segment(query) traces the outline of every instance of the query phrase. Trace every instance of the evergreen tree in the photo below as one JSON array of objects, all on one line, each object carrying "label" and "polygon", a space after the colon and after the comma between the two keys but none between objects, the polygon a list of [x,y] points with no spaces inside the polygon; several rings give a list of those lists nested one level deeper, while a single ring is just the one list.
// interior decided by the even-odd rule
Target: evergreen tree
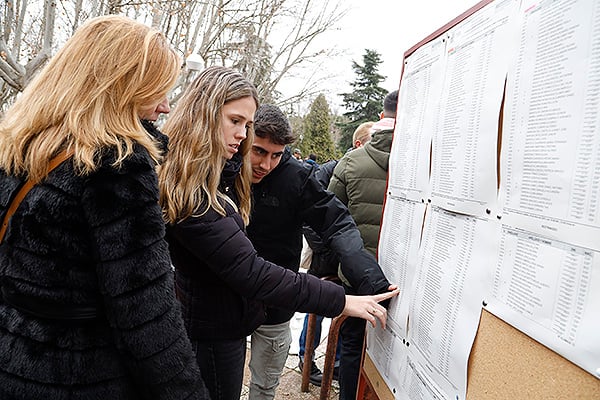
[{"label": "evergreen tree", "polygon": [[331,121],[329,105],[324,95],[320,94],[312,103],[309,111],[304,120],[304,130],[303,139],[300,146],[304,158],[311,153],[316,154],[318,163],[323,163],[331,159],[336,158],[336,154],[331,134]]},{"label": "evergreen tree", "polygon": [[363,66],[353,60],[352,67],[356,75],[355,81],[351,83],[353,90],[351,93],[344,93],[340,95],[343,97],[343,105],[347,111],[343,114],[348,121],[338,125],[341,130],[341,135],[338,145],[339,150],[344,151],[352,146],[352,136],[355,130],[361,123],[369,121],[377,121],[383,108],[383,100],[389,91],[379,86],[379,85],[386,77],[378,73],[378,67],[382,62],[380,54],[373,50],[366,49],[363,58]]},{"label": "evergreen tree", "polygon": [[[289,120],[292,130],[297,138],[292,144],[290,144],[291,149],[297,148],[302,149],[302,144],[304,137],[304,131],[303,133],[304,125],[304,117],[294,114],[290,112],[288,115]],[[304,156],[306,155],[303,153],[301,154]]]}]

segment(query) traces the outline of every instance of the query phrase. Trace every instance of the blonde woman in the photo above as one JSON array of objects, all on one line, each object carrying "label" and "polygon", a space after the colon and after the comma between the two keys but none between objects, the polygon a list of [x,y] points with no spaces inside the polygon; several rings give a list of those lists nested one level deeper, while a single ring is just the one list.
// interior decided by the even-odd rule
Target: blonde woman
[{"label": "blonde woman", "polygon": [[201,73],[186,91],[163,128],[170,138],[170,152],[159,173],[160,200],[167,222],[167,237],[173,263],[176,269],[176,292],[183,306],[184,319],[205,382],[213,400],[237,400],[240,396],[245,355],[246,339],[265,319],[265,304],[332,317],[342,313],[363,318],[375,324],[377,319],[385,325],[387,311],[378,302],[396,295],[397,291],[374,296],[345,296],[342,287],[305,274],[295,273],[259,258],[244,231],[249,219],[251,171],[249,153],[253,138],[253,121],[258,102],[256,90],[239,72],[223,67],[210,67]]},{"label": "blonde woman", "polygon": [[[12,215],[0,248],[0,399],[208,399],[175,297],[161,210],[158,204],[156,164],[162,157],[167,139],[152,124],[159,114],[170,112],[166,96],[178,76],[180,61],[161,33],[124,17],[106,16],[86,22],[33,80],[0,123],[0,216],[4,217],[12,198],[26,179],[35,184]],[[70,157],[49,173],[49,161],[66,149]]]}]

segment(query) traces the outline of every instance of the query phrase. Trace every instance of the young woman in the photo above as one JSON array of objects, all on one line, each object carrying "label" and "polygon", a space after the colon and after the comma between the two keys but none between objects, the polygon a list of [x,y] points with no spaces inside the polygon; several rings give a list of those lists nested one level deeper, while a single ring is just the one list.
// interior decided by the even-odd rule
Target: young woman
[{"label": "young woman", "polygon": [[396,295],[397,291],[375,296],[345,296],[342,287],[305,274],[299,274],[270,263],[259,257],[245,234],[250,212],[251,165],[248,158],[253,138],[253,118],[258,105],[257,90],[239,72],[223,67],[210,67],[201,73],[187,89],[164,127],[170,139],[170,152],[159,173],[160,200],[167,223],[167,237],[173,263],[176,269],[176,292],[183,306],[184,319],[205,382],[213,399],[231,400],[240,398],[247,336],[265,320],[265,303],[290,309],[333,317],[342,313],[363,318],[375,324],[377,318],[385,325],[386,311],[378,302]]},{"label": "young woman", "polygon": [[[125,17],[109,16],[93,19],[82,26],[24,91],[0,124],[0,219],[7,215],[7,208],[26,179],[35,183],[13,214],[0,247],[0,399],[208,399],[174,293],[173,278],[158,197],[156,162],[161,159],[166,139],[152,124],[159,114],[170,112],[166,96],[179,74],[180,61],[161,33]],[[49,161],[65,149],[72,155],[49,173]]]}]

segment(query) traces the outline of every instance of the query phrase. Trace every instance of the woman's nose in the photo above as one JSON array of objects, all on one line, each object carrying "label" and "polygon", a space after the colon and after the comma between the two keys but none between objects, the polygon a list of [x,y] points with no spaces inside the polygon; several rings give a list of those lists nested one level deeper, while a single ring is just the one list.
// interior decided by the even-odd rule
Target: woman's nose
[{"label": "woman's nose", "polygon": [[170,112],[170,108],[169,103],[167,98],[165,97],[158,105],[156,109],[157,114],[158,113],[162,113],[167,114]]}]

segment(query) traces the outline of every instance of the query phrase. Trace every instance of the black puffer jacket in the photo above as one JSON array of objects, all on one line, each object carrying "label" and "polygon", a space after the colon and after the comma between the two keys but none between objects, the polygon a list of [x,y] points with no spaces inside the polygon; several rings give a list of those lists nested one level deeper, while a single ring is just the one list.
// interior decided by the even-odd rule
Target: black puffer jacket
[{"label": "black puffer jacket", "polygon": [[[0,250],[0,281],[3,291],[47,304],[58,304],[67,310],[85,305],[99,307],[101,316],[94,321],[74,322],[35,318],[0,300],[0,399],[207,399],[208,395],[202,381],[173,290],[173,276],[164,235],[164,225],[158,201],[158,190],[155,164],[143,147],[136,146],[133,154],[124,161],[120,169],[113,168],[114,154],[107,151],[97,171],[85,177],[75,176],[71,159],[50,173],[43,183],[33,187],[12,218]],[[4,215],[19,180],[0,171],[0,214]]]},{"label": "black puffer jacket", "polygon": [[[184,319],[191,339],[200,340],[238,339],[247,336],[265,321],[265,304],[282,305],[289,309],[304,312],[313,312],[330,317],[340,314],[345,306],[344,290],[339,286],[329,282],[321,282],[313,276],[284,269],[259,257],[246,235],[242,219],[231,204],[224,202],[226,217],[211,209],[201,216],[191,217],[177,224],[168,226],[167,233],[173,264],[176,268],[176,289],[183,306]],[[235,199],[230,168],[237,167],[237,163],[227,163],[220,190]]]},{"label": "black puffer jacket", "polygon": [[[339,257],[344,275],[351,283],[357,294],[373,294],[387,291],[389,284],[376,260],[364,249],[360,234],[347,208],[330,192],[325,189],[315,176],[313,167],[297,162],[286,148],[279,165],[257,184],[253,185],[253,209],[248,234],[260,256],[294,271],[298,271],[302,246],[302,224],[310,226]],[[294,314],[284,301],[275,308],[269,308],[266,324],[278,324],[289,320]]]}]

